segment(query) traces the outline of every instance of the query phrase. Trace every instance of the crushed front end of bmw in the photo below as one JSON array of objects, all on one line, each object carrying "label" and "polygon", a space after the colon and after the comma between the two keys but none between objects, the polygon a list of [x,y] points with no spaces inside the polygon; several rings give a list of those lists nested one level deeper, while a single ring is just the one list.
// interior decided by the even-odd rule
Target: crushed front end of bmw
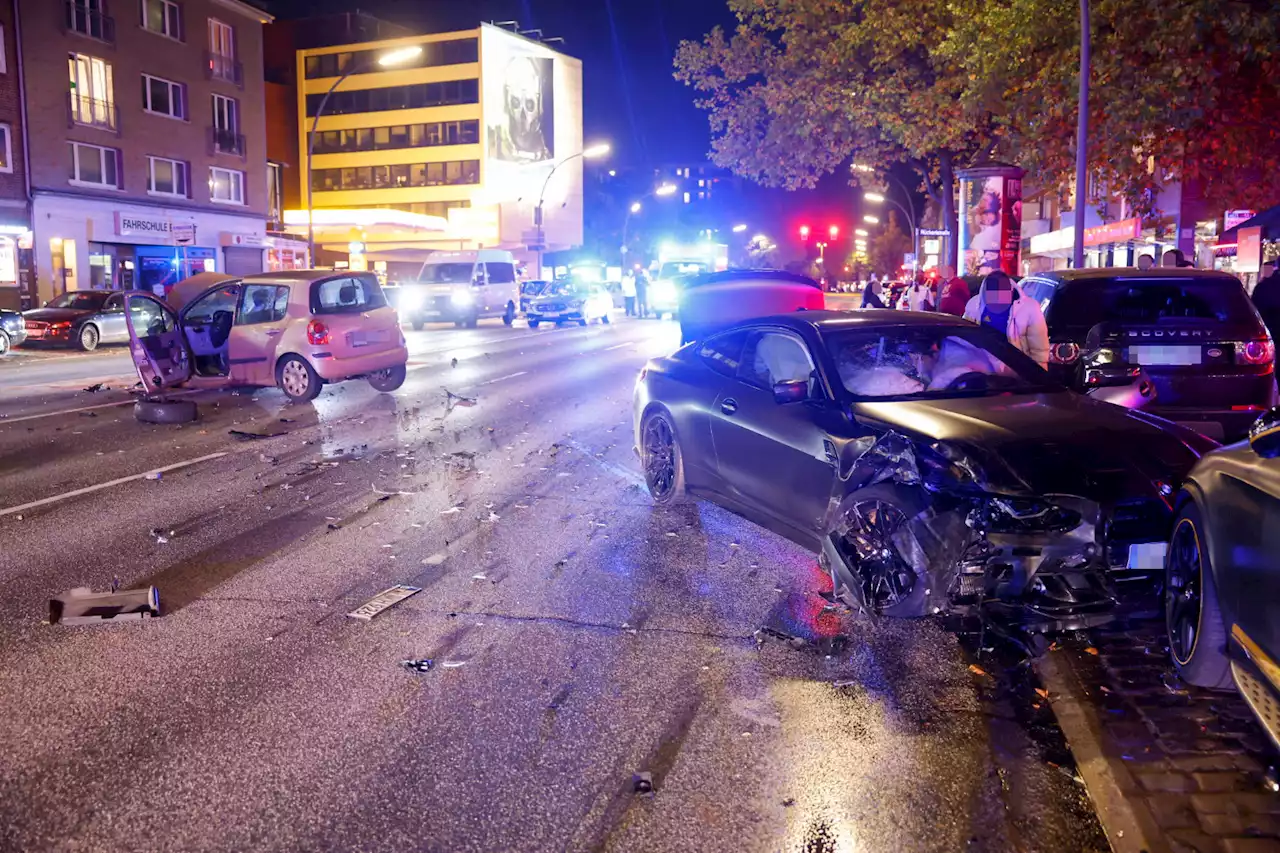
[{"label": "crushed front end of bmw", "polygon": [[1077,495],[1020,493],[1004,475],[989,480],[987,471],[965,453],[942,442],[915,441],[892,430],[876,438],[857,439],[844,446],[828,509],[821,561],[832,576],[836,593],[850,606],[861,611],[908,617],[941,614],[978,617],[988,623],[1033,633],[1079,629],[1113,620],[1117,598],[1108,564],[1107,515],[1099,502]]}]

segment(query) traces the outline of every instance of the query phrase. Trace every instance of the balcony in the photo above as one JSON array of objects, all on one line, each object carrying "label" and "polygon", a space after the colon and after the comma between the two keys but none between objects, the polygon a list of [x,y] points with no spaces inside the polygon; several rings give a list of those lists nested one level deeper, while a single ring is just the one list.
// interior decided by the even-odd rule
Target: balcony
[{"label": "balcony", "polygon": [[118,112],[113,102],[81,96],[74,91],[67,94],[69,124],[96,128],[115,133],[119,133]]},{"label": "balcony", "polygon": [[74,32],[113,45],[116,41],[114,18],[92,8],[83,0],[65,0],[65,26],[68,32]]},{"label": "balcony", "polygon": [[243,65],[232,57],[206,51],[204,55],[205,61],[205,70],[206,78],[212,80],[219,80],[231,83],[243,89],[244,84]]},{"label": "balcony", "polygon": [[208,127],[209,150],[211,154],[220,154],[236,156],[242,158],[246,157],[246,141],[244,135],[238,134],[233,131],[215,127]]}]

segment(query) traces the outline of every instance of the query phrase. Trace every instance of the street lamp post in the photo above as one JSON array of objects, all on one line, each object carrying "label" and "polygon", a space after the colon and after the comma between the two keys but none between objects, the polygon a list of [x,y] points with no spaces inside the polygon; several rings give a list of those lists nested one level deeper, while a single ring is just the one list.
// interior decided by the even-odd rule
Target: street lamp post
[{"label": "street lamp post", "polygon": [[[919,270],[919,230],[913,208],[909,209],[893,199],[879,193],[871,192],[865,192],[863,198],[874,203],[888,203],[893,205],[903,212],[911,228],[915,261],[913,265],[913,274]],[[891,180],[906,192],[899,182],[891,176],[885,175],[886,179]]]},{"label": "street lamp post", "polygon": [[[625,217],[622,232],[622,244],[620,250],[622,266],[625,268],[627,261],[627,255],[629,251],[628,236],[629,221],[633,214],[640,212],[642,206],[641,201],[637,200],[632,202]],[[656,197],[665,197],[674,194],[677,189],[676,185],[671,183],[666,183],[644,194],[641,198]]]},{"label": "street lamp post", "polygon": [[607,143],[600,143],[588,147],[581,151],[563,159],[556,163],[549,172],[542,186],[535,211],[534,221],[536,234],[537,258],[536,279],[542,279],[542,256],[545,249],[543,227],[543,208],[546,190],[552,177],[559,168],[565,164],[580,158],[585,159],[594,159],[608,155],[611,146]]},{"label": "street lamp post", "polygon": [[1076,194],[1073,216],[1074,231],[1073,266],[1078,269],[1084,267],[1085,201],[1087,194],[1087,151],[1091,40],[1089,0],[1080,0],[1081,35],[1076,153]]},{"label": "street lamp post", "polygon": [[[367,70],[370,66],[370,62],[353,62],[351,66],[329,87],[319,104],[313,120],[308,140],[306,172],[307,187],[308,239],[311,266],[316,267],[316,255],[313,216],[313,191],[312,162],[314,146],[320,120],[323,116],[330,97],[339,86],[354,73],[361,70]],[[422,45],[413,45],[408,47],[391,50],[381,56],[373,63],[382,67],[393,67],[421,55],[423,51]]]}]

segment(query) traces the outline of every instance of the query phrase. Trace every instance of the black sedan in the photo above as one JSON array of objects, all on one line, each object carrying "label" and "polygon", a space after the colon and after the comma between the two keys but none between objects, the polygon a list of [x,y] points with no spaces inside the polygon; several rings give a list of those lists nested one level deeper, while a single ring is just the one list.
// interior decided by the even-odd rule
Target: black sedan
[{"label": "black sedan", "polygon": [[1235,683],[1273,740],[1280,746],[1280,623],[1277,605],[1280,600],[1280,411],[1277,407],[1256,420],[1248,440],[1205,456],[1191,473],[1177,499],[1177,515],[1166,560],[1165,611],[1171,654],[1176,667],[1186,681],[1203,687],[1226,688]]},{"label": "black sedan", "polygon": [[1172,518],[1172,495],[1199,456],[1217,445],[1202,436],[1151,416],[1091,399],[1058,383],[998,334],[951,316],[869,309],[856,313],[806,312],[748,321],[647,364],[635,391],[635,437],[650,493],[661,505],[700,495],[822,554],[838,594],[852,605],[892,615],[915,616],[948,610],[1002,615],[1033,631],[1104,623],[1114,607],[1111,568],[1159,569]]},{"label": "black sedan", "polygon": [[12,347],[22,344],[26,337],[25,325],[21,313],[0,308],[0,357],[8,354]]},{"label": "black sedan", "polygon": [[67,292],[46,303],[43,307],[27,311],[23,314],[28,340],[32,342],[71,346],[90,352],[103,343],[128,343],[129,337],[125,319],[123,293],[104,290],[82,290]]}]

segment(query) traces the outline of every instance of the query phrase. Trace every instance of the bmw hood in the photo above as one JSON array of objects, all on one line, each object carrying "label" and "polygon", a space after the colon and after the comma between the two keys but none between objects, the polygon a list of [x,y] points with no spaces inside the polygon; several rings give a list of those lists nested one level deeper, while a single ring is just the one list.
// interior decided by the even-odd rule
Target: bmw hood
[{"label": "bmw hood", "polygon": [[923,444],[943,443],[966,458],[980,488],[989,491],[1041,495],[1067,493],[1108,505],[1130,498],[1156,496],[1160,484],[1176,487],[1212,442],[1157,418],[1067,392],[1030,395],[922,400],[856,404],[854,411],[860,421],[897,431]]}]

